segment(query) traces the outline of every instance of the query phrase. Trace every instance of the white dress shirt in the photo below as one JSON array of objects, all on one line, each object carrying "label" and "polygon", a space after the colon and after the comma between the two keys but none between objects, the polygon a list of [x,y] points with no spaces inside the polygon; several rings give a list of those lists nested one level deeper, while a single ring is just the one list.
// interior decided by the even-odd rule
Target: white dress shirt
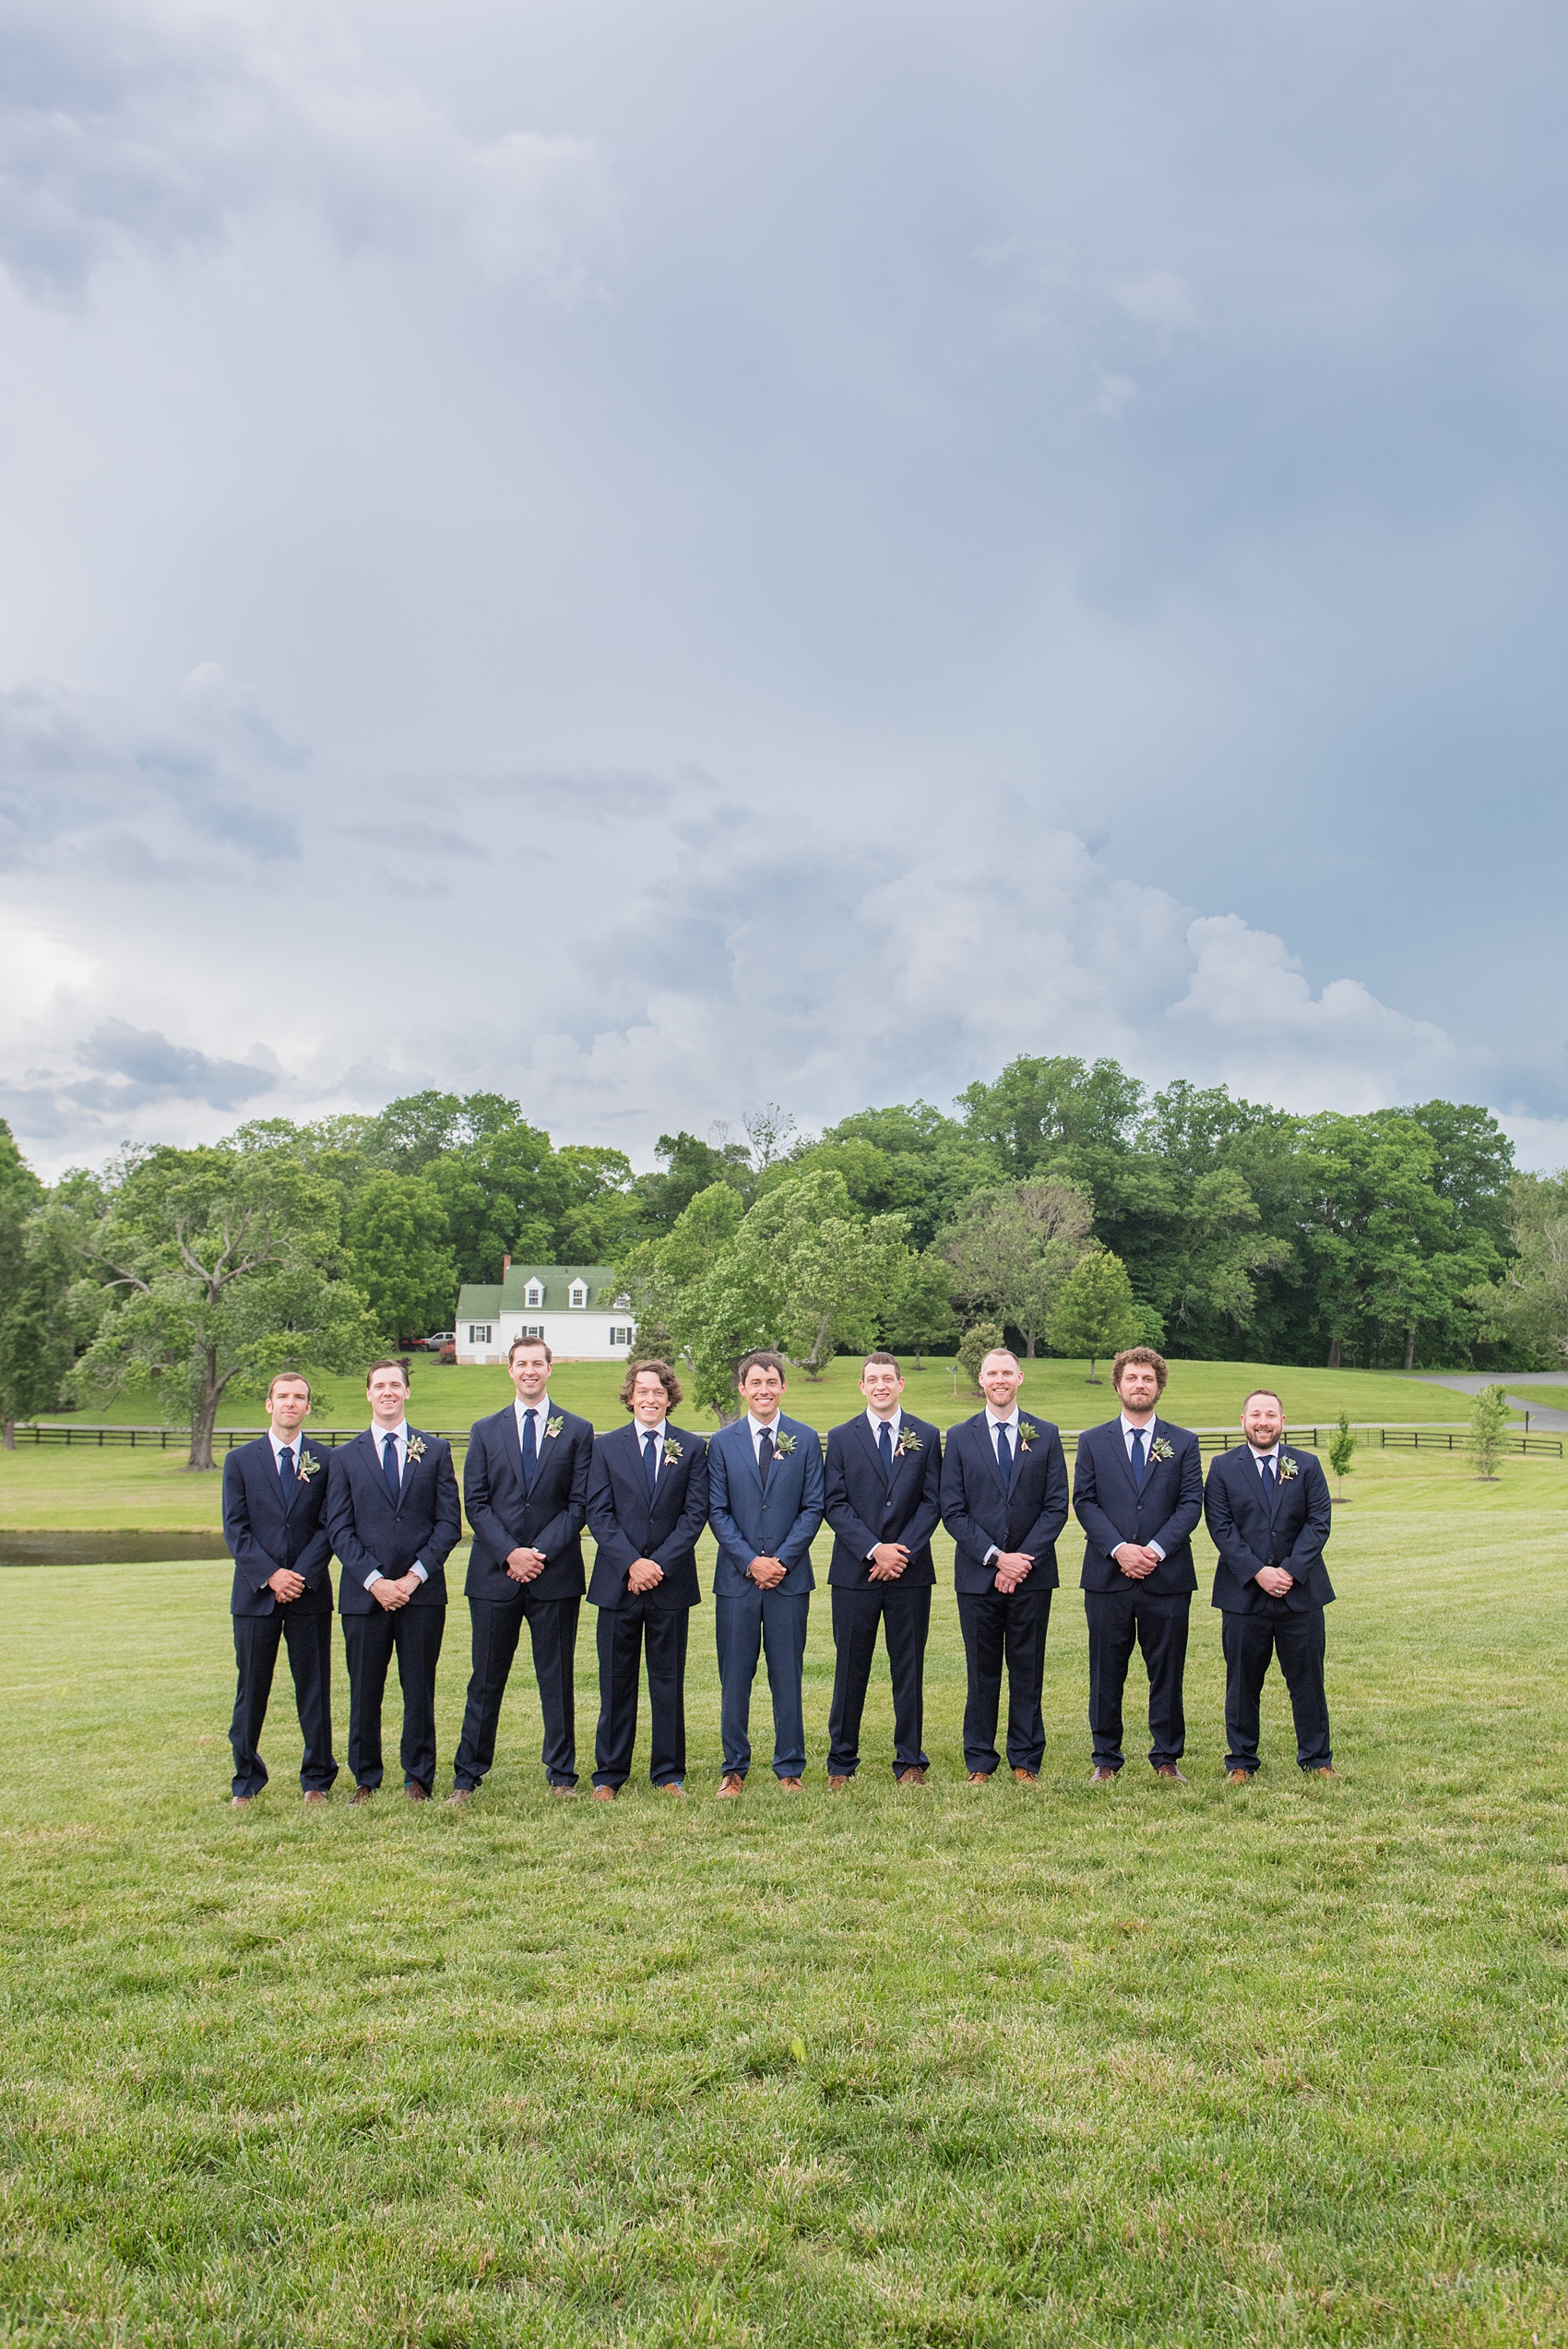
[{"label": "white dress shirt", "polygon": [[[1138,1429],[1123,1411],[1120,1415],[1120,1424],[1129,1467],[1132,1463],[1132,1445],[1134,1433],[1140,1433],[1145,1437],[1144,1456],[1146,1476],[1149,1466],[1149,1449],[1155,1438],[1157,1424],[1157,1415],[1152,1416],[1144,1427]],[[1163,1561],[1166,1554],[1158,1542],[1146,1544]],[[1114,1549],[1111,1554],[1113,1559],[1115,1556]]]},{"label": "white dress shirt", "polygon": [[545,1437],[545,1430],[552,1413],[547,1393],[535,1404],[525,1404],[520,1397],[515,1399],[514,1404],[519,1445],[523,1442],[526,1430],[526,1414],[529,1410],[538,1413],[535,1429],[536,1456],[542,1448]]},{"label": "white dress shirt", "polygon": [[[1020,1437],[1019,1433],[1020,1410],[1016,1402],[1008,1414],[999,1415],[988,1402],[985,1413],[993,1458],[997,1456],[996,1429],[1004,1425],[1011,1431],[1010,1449],[1016,1467],[1019,1455]],[[998,1545],[992,1544],[983,1562],[988,1565],[1002,1554]]]},{"label": "white dress shirt", "polygon": [[781,1427],[781,1413],[766,1423],[760,1422],[748,1411],[748,1424],[754,1449],[754,1456],[757,1461],[760,1468],[760,1441],[765,1433],[773,1437],[777,1453],[777,1445]]},{"label": "white dress shirt", "polygon": [[[879,1429],[885,1425],[889,1430],[893,1461],[897,1462],[898,1440],[901,1427],[902,1412],[899,1404],[885,1419],[868,1405],[865,1414],[872,1435],[873,1441],[880,1455]],[[874,1557],[874,1548],[866,1554],[869,1559]]]},{"label": "white dress shirt", "polygon": [[1278,1480],[1278,1458],[1281,1441],[1277,1440],[1267,1450],[1262,1451],[1251,1447],[1255,1467],[1261,1481],[1265,1464],[1269,1463],[1273,1465],[1277,1485]]},{"label": "white dress shirt", "polygon": [[656,1445],[655,1461],[655,1486],[664,1466],[663,1448],[667,1431],[667,1420],[661,1420],[656,1427],[648,1428],[642,1422],[634,1420],[633,1425],[638,1449],[639,1467],[643,1466],[646,1456],[645,1448],[647,1439],[652,1438]]},{"label": "white dress shirt", "polygon": [[293,1454],[294,1473],[298,1474],[303,1437],[302,1431],[296,1431],[292,1437],[286,1439],[280,1438],[274,1429],[268,1428],[268,1437],[273,1452],[275,1471],[280,1476],[280,1461],[282,1453],[287,1450]]},{"label": "white dress shirt", "polygon": [[[386,1429],[373,1422],[370,1432],[378,1465],[385,1461],[385,1439],[390,1435],[396,1443],[399,1486],[407,1475],[409,1431],[406,1418],[394,1429]],[[423,1583],[430,1579],[422,1562],[416,1561],[409,1570]],[[383,1578],[380,1568],[374,1568],[362,1580],[367,1590]]]}]

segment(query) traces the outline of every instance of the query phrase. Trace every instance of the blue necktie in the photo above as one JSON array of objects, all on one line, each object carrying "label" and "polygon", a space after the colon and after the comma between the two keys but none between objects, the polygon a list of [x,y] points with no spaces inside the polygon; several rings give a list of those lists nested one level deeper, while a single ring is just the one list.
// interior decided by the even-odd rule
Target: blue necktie
[{"label": "blue necktie", "polygon": [[521,1452],[525,1486],[531,1486],[537,1465],[537,1411],[530,1407],[525,1412]]},{"label": "blue necktie", "polygon": [[643,1460],[646,1485],[650,1503],[655,1494],[657,1472],[657,1439],[654,1434],[648,1433],[643,1437]]},{"label": "blue necktie", "polygon": [[1272,1507],[1277,1488],[1275,1464],[1272,1456],[1265,1456],[1262,1463],[1261,1477],[1266,1502]]},{"label": "blue necktie", "polygon": [[877,1440],[882,1467],[885,1474],[890,1481],[892,1471],[892,1461],[893,1458],[890,1427],[886,1421],[882,1421],[879,1425]]},{"label": "blue necktie", "polygon": [[1010,1430],[1006,1424],[998,1424],[996,1433],[998,1462],[1005,1490],[1010,1493],[1013,1474],[1014,1458],[1010,1437]]},{"label": "blue necktie", "polygon": [[1146,1465],[1144,1448],[1146,1436],[1142,1429],[1134,1429],[1132,1436],[1130,1460],[1134,1483],[1140,1491],[1144,1479]]},{"label": "blue necktie", "polygon": [[774,1458],[775,1449],[774,1437],[771,1430],[765,1430],[760,1438],[758,1449],[758,1461],[760,1480],[765,1493]]},{"label": "blue necktie", "polygon": [[282,1499],[285,1511],[288,1508],[295,1488],[295,1475],[294,1454],[291,1447],[286,1447],[279,1454],[279,1463]]},{"label": "blue necktie", "polygon": [[400,1484],[398,1470],[397,1440],[395,1435],[389,1433],[384,1437],[382,1462],[384,1477],[395,1506],[399,1496]]}]

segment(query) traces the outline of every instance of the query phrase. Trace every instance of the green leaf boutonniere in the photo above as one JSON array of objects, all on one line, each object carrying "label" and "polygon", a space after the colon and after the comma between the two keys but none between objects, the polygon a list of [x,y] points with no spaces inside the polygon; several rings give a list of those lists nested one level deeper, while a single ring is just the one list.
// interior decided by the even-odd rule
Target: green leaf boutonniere
[{"label": "green leaf boutonniere", "polygon": [[426,1448],[422,1438],[416,1434],[410,1437],[407,1449],[410,1461],[418,1461],[424,1457]]},{"label": "green leaf boutonniere", "polygon": [[547,1422],[545,1429],[545,1439],[559,1437],[564,1422],[561,1415],[555,1415]]},{"label": "green leaf boutonniere", "polygon": [[900,1432],[897,1447],[897,1453],[900,1458],[922,1450],[922,1443],[912,1428],[903,1427]]},{"label": "green leaf boutonniere", "polygon": [[662,1449],[662,1459],[666,1464],[674,1464],[683,1457],[683,1447],[673,1439],[666,1437]]},{"label": "green leaf boutonniere", "polygon": [[320,1460],[302,1448],[297,1475],[299,1483],[306,1483],[318,1473],[322,1465]]},{"label": "green leaf boutonniere", "polygon": [[1150,1448],[1149,1460],[1151,1463],[1170,1461],[1174,1457],[1174,1449],[1166,1437],[1160,1436],[1156,1437]]},{"label": "green leaf boutonniere", "polygon": [[1034,1441],[1038,1439],[1039,1431],[1034,1424],[1027,1420],[1019,1419],[1019,1433],[1021,1449],[1027,1452]]},{"label": "green leaf boutonniere", "polygon": [[1299,1473],[1297,1461],[1281,1451],[1278,1461],[1278,1474],[1281,1482],[1290,1481],[1296,1478]]},{"label": "green leaf boutonniere", "polygon": [[776,1451],[779,1456],[786,1457],[792,1455],[797,1447],[797,1438],[786,1432],[780,1432],[776,1440]]}]

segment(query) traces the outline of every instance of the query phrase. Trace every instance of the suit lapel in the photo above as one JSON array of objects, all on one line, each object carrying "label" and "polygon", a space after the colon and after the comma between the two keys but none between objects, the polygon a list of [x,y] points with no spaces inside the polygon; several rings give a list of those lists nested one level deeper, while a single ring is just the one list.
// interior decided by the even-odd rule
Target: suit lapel
[{"label": "suit lapel", "polygon": [[[869,1456],[871,1463],[885,1492],[890,1491],[892,1479],[884,1473],[878,1444],[873,1437],[867,1418],[863,1413],[859,1414],[857,1423],[863,1449]],[[896,1477],[897,1471],[897,1458],[895,1452],[891,1473]]]},{"label": "suit lapel", "polygon": [[1018,1449],[1022,1439],[1016,1429],[1012,1432],[1011,1441],[1014,1456],[1014,1477],[1011,1488],[1004,1480],[996,1441],[995,1429],[987,1417],[982,1414],[978,1423],[980,1440],[989,1456],[992,1474],[1005,1505],[1009,1506],[1022,1463]]},{"label": "suit lapel", "polygon": [[744,1418],[738,1424],[731,1447],[741,1457],[749,1474],[753,1486],[764,1498],[761,1478],[748,1419]]},{"label": "suit lapel", "polygon": [[[1109,1433],[1109,1443],[1114,1465],[1119,1473],[1126,1492],[1135,1505],[1140,1497],[1137,1484],[1133,1474],[1120,1420],[1112,1424]],[[1154,1430],[1152,1425],[1147,1435],[1152,1443]],[[1147,1480],[1147,1469],[1146,1463],[1146,1485]]]}]

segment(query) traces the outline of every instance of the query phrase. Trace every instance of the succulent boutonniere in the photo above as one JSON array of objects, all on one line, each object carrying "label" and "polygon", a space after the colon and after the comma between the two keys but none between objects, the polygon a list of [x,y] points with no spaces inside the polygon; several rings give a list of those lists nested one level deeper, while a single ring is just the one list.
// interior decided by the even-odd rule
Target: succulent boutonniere
[{"label": "succulent boutonniere", "polygon": [[674,1464],[683,1457],[683,1447],[672,1438],[667,1437],[664,1441],[662,1450],[662,1459],[666,1464]]},{"label": "succulent boutonniere", "polygon": [[778,1456],[787,1457],[793,1454],[797,1447],[796,1439],[792,1435],[781,1431],[776,1438],[776,1451]]},{"label": "succulent boutonniere", "polygon": [[546,1439],[558,1437],[563,1430],[564,1417],[556,1414],[547,1422],[544,1433]]},{"label": "succulent boutonniere", "polygon": [[310,1453],[302,1447],[297,1475],[298,1482],[306,1483],[319,1472],[322,1464],[319,1459]]},{"label": "succulent boutonniere", "polygon": [[912,1428],[906,1426],[901,1429],[896,1449],[898,1458],[920,1452],[922,1449],[921,1441]]},{"label": "succulent boutonniere", "polygon": [[1278,1457],[1278,1474],[1281,1482],[1292,1481],[1298,1474],[1298,1464],[1294,1458],[1281,1451]]},{"label": "succulent boutonniere", "polygon": [[1021,1449],[1025,1451],[1028,1450],[1031,1445],[1039,1437],[1039,1428],[1031,1422],[1025,1419],[1019,1419],[1019,1433]]},{"label": "succulent boutonniere", "polygon": [[422,1438],[417,1435],[411,1435],[409,1440],[407,1449],[409,1461],[418,1461],[424,1457],[426,1448]]},{"label": "succulent boutonniere", "polygon": [[1170,1461],[1175,1457],[1173,1448],[1166,1437],[1160,1436],[1156,1437],[1150,1448],[1149,1458],[1151,1463]]}]

